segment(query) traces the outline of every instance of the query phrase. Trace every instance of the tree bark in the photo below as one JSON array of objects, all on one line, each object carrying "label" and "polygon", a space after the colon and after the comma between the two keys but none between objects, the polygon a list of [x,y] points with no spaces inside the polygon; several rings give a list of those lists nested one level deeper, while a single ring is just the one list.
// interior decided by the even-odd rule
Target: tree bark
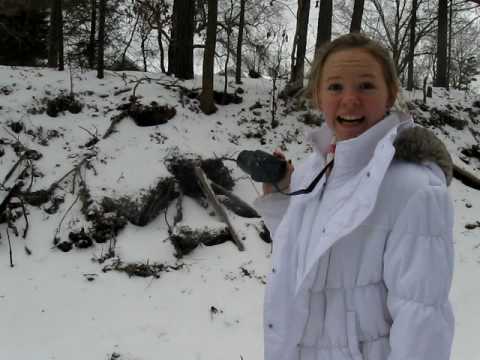
[{"label": "tree bark", "polygon": [[193,45],[194,21],[195,1],[189,0],[175,0],[173,5],[172,26],[172,37],[170,45],[169,62],[169,72],[181,79],[192,79],[194,74],[193,71]]},{"label": "tree bark", "polygon": [[315,49],[318,50],[323,44],[328,42],[331,40],[332,26],[332,15],[333,7],[332,0],[321,0],[320,3],[318,20],[317,33],[316,44]]},{"label": "tree bark", "polygon": [[453,13],[453,0],[450,0],[449,11],[448,40],[448,45],[447,66],[447,76],[446,74],[447,80],[447,84],[451,83],[450,82],[450,76],[451,62],[452,42],[452,37],[453,31],[452,27]]},{"label": "tree bark", "polygon": [[58,39],[58,70],[63,71],[64,69],[64,46],[63,25],[63,3],[62,5],[63,0],[57,0],[57,15],[58,21],[57,19],[58,25],[57,23]]},{"label": "tree bark", "polygon": [[97,19],[96,10],[97,3],[96,5],[96,0],[91,0],[91,8],[90,33],[88,49],[88,60],[89,68],[92,69],[95,67],[95,53],[96,45],[95,47],[96,41],[95,42],[96,31],[96,23]]},{"label": "tree bark", "polygon": [[216,108],[213,97],[214,61],[216,38],[217,8],[218,5],[217,0],[208,0],[208,14],[207,35],[204,53],[202,83],[202,92],[200,96],[200,109],[206,114],[211,114],[215,112]]},{"label": "tree bark", "polygon": [[122,53],[121,60],[121,65],[122,67],[125,66],[126,60],[127,55],[126,57],[127,52],[130,47],[133,40],[134,35],[135,35],[138,24],[140,20],[141,15],[142,14],[138,13],[132,30],[130,34],[130,37],[126,44],[124,49]]},{"label": "tree bark", "polygon": [[437,44],[437,69],[436,73],[435,86],[439,87],[448,88],[447,71],[447,65],[448,61],[447,57],[448,37],[448,0],[439,0],[438,5],[438,21]]},{"label": "tree bark", "polygon": [[104,78],[104,56],[105,34],[105,20],[106,4],[107,0],[100,0],[99,7],[99,23],[98,38],[97,42],[98,46],[98,50],[97,73],[97,78],[102,79]]},{"label": "tree bark", "polygon": [[299,90],[303,88],[305,58],[307,38],[308,25],[310,5],[310,0],[298,0],[297,21],[292,57],[294,61],[292,63],[292,70],[290,79],[283,92],[283,95],[290,96],[294,94]]},{"label": "tree bark", "polygon": [[50,5],[50,26],[49,30],[48,53],[48,67],[55,68],[58,66],[58,46],[59,42],[58,35],[58,26],[59,28],[58,19],[58,0],[51,0]]},{"label": "tree bark", "polygon": [[240,7],[240,16],[238,34],[237,44],[236,65],[235,80],[236,84],[242,84],[241,77],[242,69],[241,71],[242,61],[242,52],[243,38],[245,19],[245,6],[246,0],[241,0]]},{"label": "tree bark", "polygon": [[157,11],[155,17],[157,25],[157,40],[159,48],[160,56],[160,66],[162,73],[166,73],[165,64],[165,57],[163,44],[162,35],[162,27],[161,16],[157,9]]},{"label": "tree bark", "polygon": [[350,28],[350,33],[356,32],[360,32],[361,30],[361,26],[364,8],[364,0],[355,0],[351,23]]},{"label": "tree bark", "polygon": [[177,15],[178,11],[177,9],[178,7],[178,0],[173,1],[171,20],[170,40],[168,50],[168,74],[173,74],[175,71],[175,49],[177,41],[176,38],[176,23],[175,19],[179,18],[178,17]]},{"label": "tree bark", "polygon": [[412,0],[412,5],[410,23],[409,51],[408,60],[408,65],[407,86],[407,90],[410,91],[414,88],[414,54],[415,48],[416,26],[417,2],[417,0]]}]

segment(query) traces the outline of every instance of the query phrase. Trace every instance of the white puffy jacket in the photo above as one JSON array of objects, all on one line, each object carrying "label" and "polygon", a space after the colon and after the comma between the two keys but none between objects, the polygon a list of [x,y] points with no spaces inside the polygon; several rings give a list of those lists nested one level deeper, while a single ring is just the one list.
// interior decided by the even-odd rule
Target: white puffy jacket
[{"label": "white puffy jacket", "polygon": [[[448,178],[437,164],[428,161],[436,158],[441,165],[449,162],[448,152],[434,140],[432,149],[424,146],[433,142],[420,135],[401,143],[402,151],[414,156],[416,163],[396,159],[394,143],[401,133],[410,131],[415,124],[405,114],[393,113],[357,138],[337,143],[334,167],[327,181],[321,180],[311,194],[289,197],[279,194],[272,194],[256,199],[255,204],[273,235],[272,271],[268,278],[264,304],[265,360],[449,360],[454,328],[454,320],[448,297],[453,273],[453,209],[447,189]],[[326,126],[312,132],[311,141],[315,151],[292,175],[291,191],[306,188],[324,165],[324,152],[332,135]]]}]

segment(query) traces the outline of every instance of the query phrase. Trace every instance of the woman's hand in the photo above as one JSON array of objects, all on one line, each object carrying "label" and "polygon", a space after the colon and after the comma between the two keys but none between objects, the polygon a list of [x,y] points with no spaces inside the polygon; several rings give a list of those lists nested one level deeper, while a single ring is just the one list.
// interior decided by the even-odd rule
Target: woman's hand
[{"label": "woman's hand", "polygon": [[[282,180],[281,180],[275,185],[271,183],[263,183],[263,194],[266,195],[272,193],[278,192],[277,188],[284,192],[288,191],[290,184],[291,176],[294,170],[294,167],[290,159],[287,162],[287,169],[286,174]],[[273,151],[273,155],[279,159],[286,160],[285,155],[279,150],[277,149]]]}]

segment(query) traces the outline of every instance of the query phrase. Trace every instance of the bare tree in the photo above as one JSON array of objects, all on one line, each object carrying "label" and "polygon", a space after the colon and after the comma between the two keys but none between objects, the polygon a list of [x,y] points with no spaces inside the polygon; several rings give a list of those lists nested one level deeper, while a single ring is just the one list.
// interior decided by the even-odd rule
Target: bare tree
[{"label": "bare tree", "polygon": [[104,78],[104,58],[105,36],[105,20],[106,6],[107,0],[100,0],[99,5],[99,23],[98,38],[97,42],[98,48],[97,72],[97,78],[102,79]]},{"label": "bare tree", "polygon": [[231,36],[233,32],[234,24],[233,12],[234,8],[233,0],[230,0],[230,9],[224,13],[224,19],[223,26],[226,32],[226,39],[227,41],[225,45],[226,53],[226,58],[224,68],[224,102],[227,94],[228,82],[228,66],[230,58]]},{"label": "bare tree", "polygon": [[315,48],[318,49],[325,43],[331,41],[332,27],[332,17],[333,7],[332,0],[321,0],[320,2],[319,11],[317,31],[317,35]]},{"label": "bare tree", "polygon": [[175,0],[173,5],[172,22],[171,38],[169,50],[169,72],[182,79],[189,79],[193,78],[193,45],[194,21],[195,1],[191,0]]},{"label": "bare tree", "polygon": [[236,60],[235,81],[237,85],[242,83],[241,79],[242,57],[242,53],[243,37],[245,22],[245,10],[246,0],[240,0],[240,12],[239,17],[240,17],[238,29],[237,47],[236,56]]},{"label": "bare tree", "polygon": [[[386,1],[382,0],[372,0],[373,10],[365,11],[368,17],[364,23],[365,31],[371,34],[376,38],[386,42],[386,46],[391,50],[393,59],[399,74],[403,74],[407,66],[410,52],[408,50],[410,46],[409,39],[412,12],[407,6],[407,2],[403,0]],[[416,34],[413,45],[417,46],[421,40],[434,31],[436,16],[432,16],[432,9],[427,9],[428,11],[424,10],[424,15],[421,19],[417,13],[416,26]],[[422,3],[427,5],[430,3],[425,0],[417,0],[417,11]]]},{"label": "bare tree", "polygon": [[96,0],[91,0],[91,9],[90,30],[90,34],[88,48],[88,64],[90,69],[93,69],[95,65],[95,55],[96,43],[95,39],[96,33],[96,24],[97,18],[96,11],[97,5]]},{"label": "bare tree", "polygon": [[[165,64],[165,60],[164,39],[169,42],[171,42],[171,38],[165,29],[171,22],[171,18],[169,14],[169,4],[164,0],[136,0],[137,4],[141,5],[144,12],[149,13],[146,17],[150,28],[157,31],[157,44],[159,51],[159,60],[161,71],[166,74]],[[172,58],[172,67],[175,62]],[[173,56],[173,51],[170,55]]]},{"label": "bare tree", "polygon": [[48,53],[48,66],[55,69],[58,65],[59,38],[59,13],[58,0],[51,0],[50,7],[50,26],[49,30]]},{"label": "bare tree", "polygon": [[64,44],[63,23],[63,7],[62,0],[57,0],[57,12],[56,16],[58,17],[57,23],[58,41],[58,70],[63,71],[64,69]]},{"label": "bare tree", "polygon": [[414,65],[415,45],[416,29],[417,7],[417,0],[412,0],[412,6],[410,20],[410,33],[409,46],[408,65],[407,88],[410,92],[414,86]]},{"label": "bare tree", "polygon": [[360,32],[361,30],[361,26],[364,8],[364,0],[355,0],[354,5],[351,23],[350,28],[350,33],[356,32]]},{"label": "bare tree", "polygon": [[216,38],[217,18],[217,7],[218,5],[217,0],[208,0],[208,12],[207,35],[204,52],[203,64],[202,87],[202,92],[200,96],[200,109],[206,114],[213,114],[217,109],[214,103],[213,94],[213,75]]},{"label": "bare tree", "polygon": [[448,88],[447,70],[448,58],[447,60],[448,37],[448,0],[438,0],[438,20],[437,43],[437,69],[435,79],[435,86],[441,87]]},{"label": "bare tree", "polygon": [[291,75],[288,83],[282,93],[283,96],[291,96],[303,88],[305,59],[307,39],[308,24],[310,7],[310,0],[298,0],[297,21],[291,59]]}]

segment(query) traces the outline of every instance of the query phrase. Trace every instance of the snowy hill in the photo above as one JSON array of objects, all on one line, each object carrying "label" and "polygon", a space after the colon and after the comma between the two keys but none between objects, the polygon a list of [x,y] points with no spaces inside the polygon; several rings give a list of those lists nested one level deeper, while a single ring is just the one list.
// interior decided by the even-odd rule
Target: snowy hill
[{"label": "snowy hill", "polygon": [[[22,180],[21,195],[12,198],[0,224],[0,360],[92,359],[151,360],[155,359],[206,360],[244,359],[259,360],[263,357],[262,316],[263,289],[270,264],[271,244],[261,239],[262,224],[260,218],[246,218],[226,211],[245,249],[241,252],[231,240],[217,244],[195,243],[183,255],[170,239],[187,229],[216,233],[225,231],[225,224],[205,202],[186,193],[180,196],[181,183],[172,174],[172,162],[180,160],[234,158],[243,149],[272,150],[280,146],[289,158],[298,161],[311,150],[304,142],[304,133],[313,127],[306,122],[317,117],[304,108],[294,112],[293,105],[281,102],[276,118],[281,125],[271,130],[270,96],[271,84],[268,79],[245,79],[241,87],[230,85],[229,92],[243,98],[240,104],[219,105],[215,115],[207,116],[199,111],[195,93],[200,87],[201,79],[182,82],[164,75],[132,72],[122,73],[107,72],[104,80],[96,79],[94,72],[65,72],[28,68],[0,67],[0,201],[4,200],[15,183]],[[480,217],[480,192],[454,179],[451,188],[456,210],[456,270],[451,298],[455,309],[457,326],[452,360],[480,360],[480,348],[474,343],[480,327]],[[431,127],[447,145],[456,164],[475,176],[479,176],[480,100],[453,92],[446,94],[435,88],[434,95],[422,106],[420,93],[405,95],[410,110],[422,125]],[[230,191],[250,204],[260,192],[260,185],[250,181],[234,162],[224,160],[235,184]],[[132,117],[137,110],[145,110],[145,106],[166,114],[166,123],[153,126],[138,126]],[[168,185],[170,180],[174,190],[162,194],[171,201],[168,209],[141,207],[159,184]],[[69,111],[58,112],[51,100],[62,93],[67,103],[72,84],[76,102]],[[179,215],[177,204],[181,204],[182,220],[173,227]],[[146,214],[158,214],[153,218],[144,220]],[[216,89],[223,89],[220,77]],[[136,95],[135,104],[130,101],[132,93]]]}]

